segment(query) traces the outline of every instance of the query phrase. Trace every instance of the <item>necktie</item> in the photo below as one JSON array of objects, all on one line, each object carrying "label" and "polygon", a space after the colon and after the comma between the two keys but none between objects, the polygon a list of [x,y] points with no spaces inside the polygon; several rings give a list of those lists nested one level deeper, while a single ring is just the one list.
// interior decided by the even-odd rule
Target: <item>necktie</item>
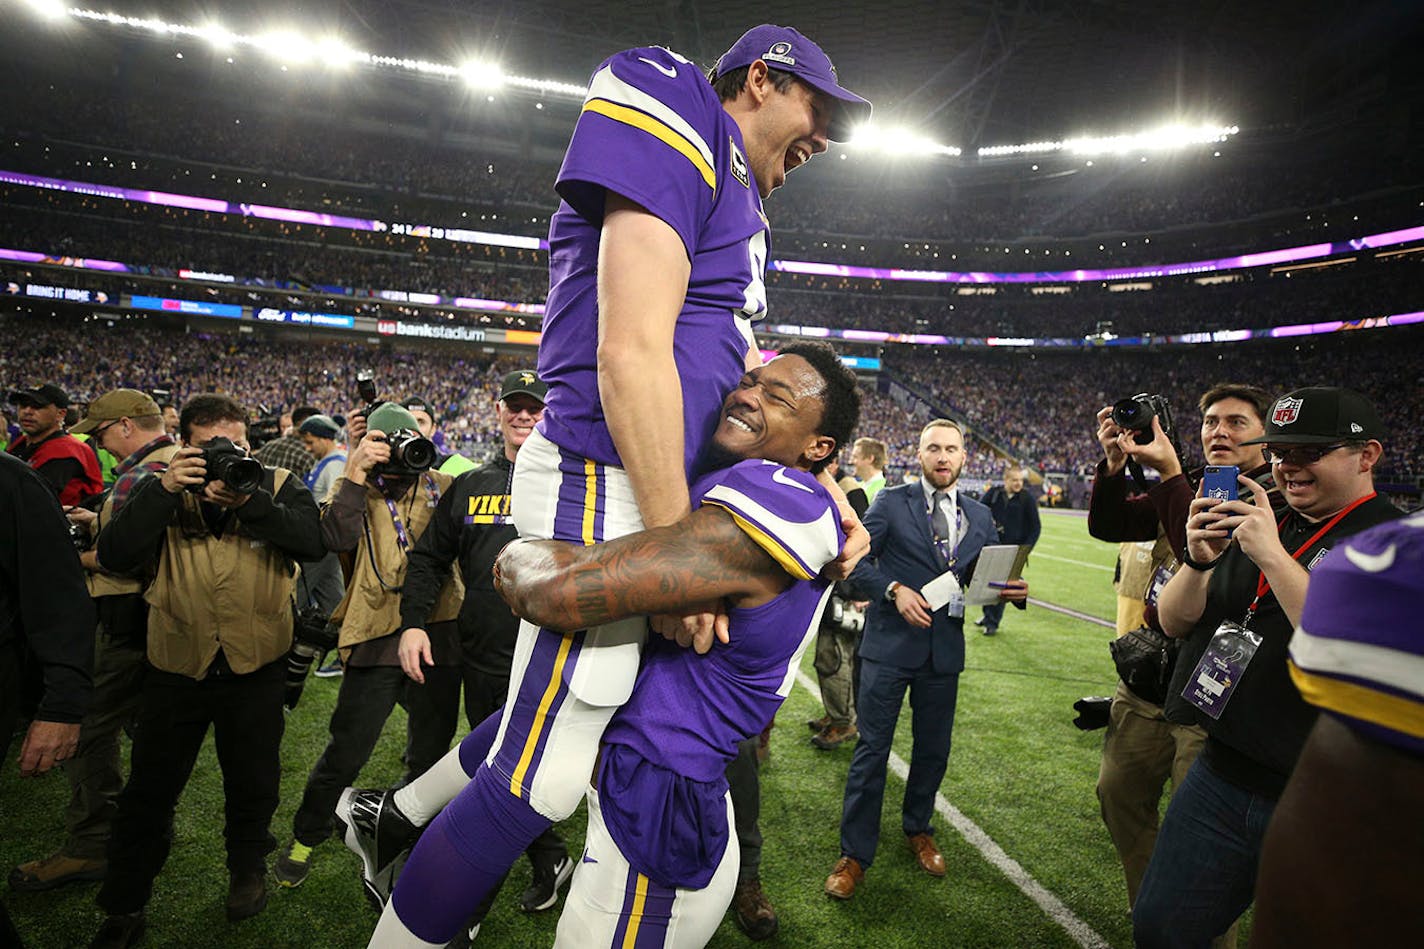
[{"label": "necktie", "polygon": [[954,543],[950,522],[944,509],[944,503],[947,499],[947,492],[941,491],[934,491],[932,501],[933,505],[932,520],[940,553],[947,562],[949,560]]}]

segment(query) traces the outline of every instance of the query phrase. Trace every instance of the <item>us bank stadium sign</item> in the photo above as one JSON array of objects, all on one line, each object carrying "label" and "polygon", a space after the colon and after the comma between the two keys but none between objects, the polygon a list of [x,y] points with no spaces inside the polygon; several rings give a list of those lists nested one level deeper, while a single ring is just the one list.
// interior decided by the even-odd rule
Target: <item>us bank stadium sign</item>
[{"label": "us bank stadium sign", "polygon": [[433,324],[386,320],[377,320],[377,331],[382,336],[397,336],[461,341],[484,342],[487,338],[485,329],[460,325]]}]

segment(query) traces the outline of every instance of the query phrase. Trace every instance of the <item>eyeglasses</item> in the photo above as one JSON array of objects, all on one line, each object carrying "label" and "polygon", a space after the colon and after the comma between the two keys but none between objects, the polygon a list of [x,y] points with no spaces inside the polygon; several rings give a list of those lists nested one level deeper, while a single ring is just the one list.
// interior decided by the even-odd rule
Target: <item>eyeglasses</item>
[{"label": "eyeglasses", "polygon": [[1318,462],[1325,456],[1345,446],[1342,442],[1338,444],[1311,446],[1280,446],[1266,445],[1263,450],[1267,461],[1275,463],[1289,462],[1298,466],[1305,466]]},{"label": "eyeglasses", "polygon": [[110,428],[119,423],[123,419],[116,419],[98,427],[90,434],[95,444],[100,444],[103,434]]}]

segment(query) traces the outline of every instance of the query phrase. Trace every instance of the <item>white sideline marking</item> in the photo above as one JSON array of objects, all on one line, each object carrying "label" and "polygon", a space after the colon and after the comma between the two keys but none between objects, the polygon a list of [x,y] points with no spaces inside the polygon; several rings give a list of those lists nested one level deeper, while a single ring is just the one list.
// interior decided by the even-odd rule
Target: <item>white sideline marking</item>
[{"label": "white sideline marking", "polygon": [[[1086,949],[1108,949],[1110,944],[1053,894],[1034,879],[1017,861],[1012,858],[981,828],[949,802],[942,793],[936,792],[935,809],[992,866],[1000,871],[1025,895],[1041,908],[1050,919],[1063,928],[1076,943]],[[903,782],[908,779],[908,763],[892,750],[889,757],[889,770]],[[796,679],[817,701],[821,701],[819,688],[813,680],[798,668]]]},{"label": "white sideline marking", "polygon": [[1044,553],[1035,552],[1030,557],[1039,557],[1075,565],[1109,572],[1113,572],[1115,568],[1110,566],[1106,566],[1074,559],[1060,557]]}]

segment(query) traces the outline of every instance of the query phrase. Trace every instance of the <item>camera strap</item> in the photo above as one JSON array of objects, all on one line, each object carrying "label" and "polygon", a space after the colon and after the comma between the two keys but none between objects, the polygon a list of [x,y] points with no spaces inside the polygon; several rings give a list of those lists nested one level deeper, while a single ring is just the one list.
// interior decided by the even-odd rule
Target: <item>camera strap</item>
[{"label": "camera strap", "polygon": [[[407,529],[401,518],[395,501],[382,495],[391,516],[399,547],[403,553],[408,553],[411,543]],[[423,478],[426,493],[432,507],[437,505],[441,496],[439,487],[427,471]],[[410,506],[413,507],[415,498],[412,491]]]}]

